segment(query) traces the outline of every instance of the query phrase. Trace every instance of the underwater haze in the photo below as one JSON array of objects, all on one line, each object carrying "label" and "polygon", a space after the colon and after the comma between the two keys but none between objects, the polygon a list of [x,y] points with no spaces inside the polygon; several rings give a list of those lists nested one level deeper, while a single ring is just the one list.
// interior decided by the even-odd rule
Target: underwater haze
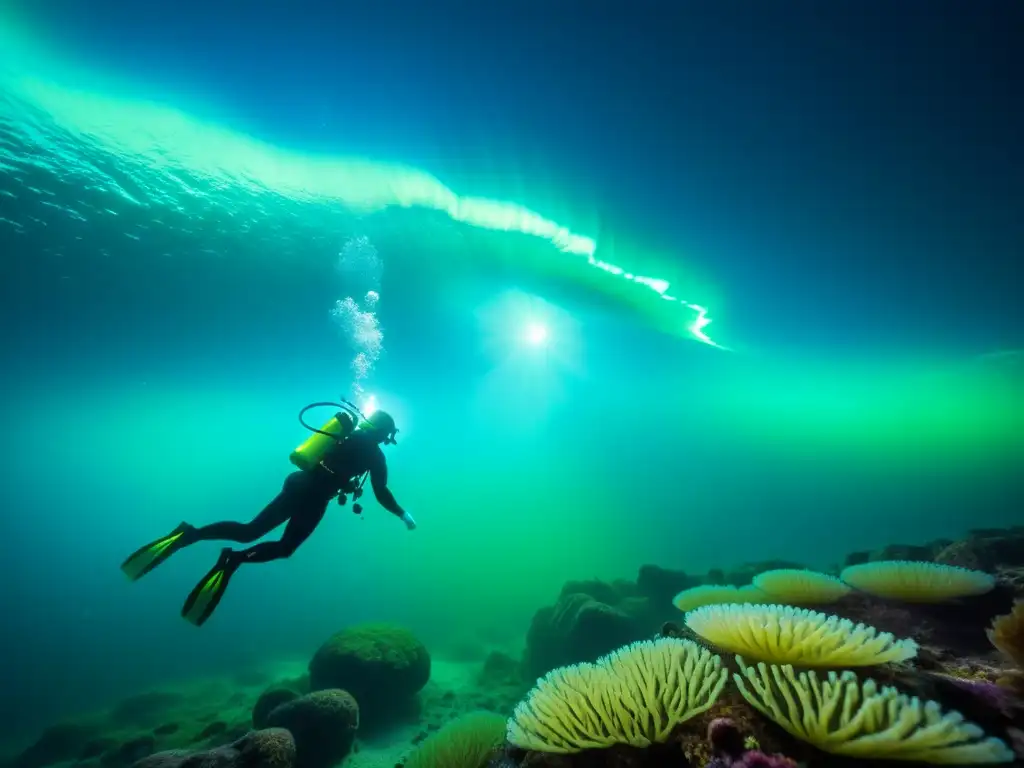
[{"label": "underwater haze", "polygon": [[[973,528],[1024,524],[1024,208],[1019,5],[1008,3],[792,3],[486,4],[258,4],[241,11],[185,1],[169,11],[118,1],[57,1],[4,7],[0,19],[0,369],[3,373],[2,595],[4,691],[0,741],[18,745],[54,719],[169,681],[242,671],[271,660],[305,659],[334,630],[377,619],[409,626],[440,659],[473,645],[520,650],[534,611],[554,600],[566,579],[633,578],[644,563],[695,573],[776,558],[831,569],[851,551],[960,535]],[[391,489],[420,525],[411,532],[367,495],[361,516],[333,503],[317,532],[289,559],[241,568],[215,615],[200,630],[180,619],[181,602],[221,549],[200,542],[134,585],[117,568],[130,552],[179,524],[251,519],[281,488],[292,450],[309,436],[296,417],[305,404],[345,397],[394,415],[399,444],[386,447]]]}]

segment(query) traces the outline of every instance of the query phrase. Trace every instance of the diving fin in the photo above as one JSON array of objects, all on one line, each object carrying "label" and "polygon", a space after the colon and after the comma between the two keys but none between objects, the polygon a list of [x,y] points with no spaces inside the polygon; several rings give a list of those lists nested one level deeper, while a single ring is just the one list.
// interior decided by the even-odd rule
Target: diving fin
[{"label": "diving fin", "polygon": [[211,615],[221,600],[231,577],[242,561],[232,549],[224,548],[215,566],[199,581],[186,600],[182,609],[182,617],[200,627]]},{"label": "diving fin", "polygon": [[174,553],[193,541],[191,537],[186,535],[195,531],[194,527],[182,521],[171,533],[152,542],[138,549],[123,562],[121,566],[122,571],[133,581],[137,580],[162,563]]}]

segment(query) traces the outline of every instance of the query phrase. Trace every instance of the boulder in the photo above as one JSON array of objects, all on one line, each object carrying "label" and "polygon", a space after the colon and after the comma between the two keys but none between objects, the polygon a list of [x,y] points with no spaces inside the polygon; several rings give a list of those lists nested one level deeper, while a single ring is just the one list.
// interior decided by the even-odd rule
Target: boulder
[{"label": "boulder", "polygon": [[328,768],[343,759],[351,751],[359,724],[359,708],[354,698],[346,690],[328,689],[314,692],[282,704],[270,712],[266,720],[270,728],[283,728],[292,734],[296,748],[295,768]]},{"label": "boulder", "polygon": [[592,660],[638,638],[643,632],[636,621],[623,611],[594,599],[586,594],[574,593],[561,598],[554,606],[541,609],[535,615],[528,633],[526,653],[524,659],[524,674],[531,678],[539,677],[554,668],[568,664]]},{"label": "boulder", "polygon": [[319,648],[309,665],[311,690],[341,689],[349,692],[357,700],[363,720],[372,723],[388,719],[389,713],[408,711],[410,702],[430,679],[431,661],[427,648],[410,632],[402,627],[385,624],[367,624],[346,629],[334,635]]},{"label": "boulder", "polygon": [[[1015,568],[1024,566],[1024,534],[1009,534],[998,536],[972,536],[966,539],[952,543],[940,551],[936,556],[936,561],[944,564],[980,570],[993,573],[1003,568]],[[982,531],[988,535],[992,531]]]},{"label": "boulder", "polygon": [[296,744],[290,732],[283,729],[268,729],[250,732],[230,744],[202,751],[176,750],[155,753],[136,762],[131,768],[294,768],[296,757]]},{"label": "boulder", "polygon": [[272,687],[262,692],[253,707],[252,718],[253,728],[260,729],[268,727],[267,718],[274,709],[299,697],[298,693],[289,688],[279,687]]}]

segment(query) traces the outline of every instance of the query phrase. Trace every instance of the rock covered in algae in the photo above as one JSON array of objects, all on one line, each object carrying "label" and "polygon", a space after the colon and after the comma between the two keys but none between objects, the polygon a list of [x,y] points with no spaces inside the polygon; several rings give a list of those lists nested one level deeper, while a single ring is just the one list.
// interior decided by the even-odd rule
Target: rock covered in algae
[{"label": "rock covered in algae", "polygon": [[402,709],[429,681],[431,669],[431,658],[425,646],[408,629],[388,624],[365,624],[337,632],[318,649],[309,665],[311,690],[341,689],[349,692],[359,704],[361,717],[370,722],[387,719],[389,714]]},{"label": "rock covered in algae", "polygon": [[294,739],[296,750],[295,765],[299,768],[326,768],[345,758],[352,748],[359,723],[359,708],[354,698],[347,691],[336,689],[319,691],[285,702],[270,712],[266,719],[267,725],[273,728],[283,728],[290,732]]},{"label": "rock covered in algae", "polygon": [[524,661],[524,672],[528,677],[536,678],[555,668],[568,664],[593,660],[629,642],[642,634],[635,620],[625,612],[584,593],[570,593],[562,596],[555,606],[543,608],[535,614],[527,636],[527,645]]}]

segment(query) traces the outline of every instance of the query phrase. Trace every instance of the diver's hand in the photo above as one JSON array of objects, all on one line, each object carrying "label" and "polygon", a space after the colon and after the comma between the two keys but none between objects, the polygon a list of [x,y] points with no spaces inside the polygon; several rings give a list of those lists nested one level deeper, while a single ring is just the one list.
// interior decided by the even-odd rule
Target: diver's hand
[{"label": "diver's hand", "polygon": [[407,512],[404,512],[401,519],[405,524],[408,530],[414,530],[417,526],[417,524],[413,517]]}]

